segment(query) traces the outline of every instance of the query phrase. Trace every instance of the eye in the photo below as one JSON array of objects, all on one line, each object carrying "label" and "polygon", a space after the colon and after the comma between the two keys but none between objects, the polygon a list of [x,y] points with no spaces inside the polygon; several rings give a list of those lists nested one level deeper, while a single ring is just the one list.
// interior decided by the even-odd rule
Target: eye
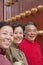
[{"label": "eye", "polygon": [[23,34],[21,31],[20,34]]},{"label": "eye", "polygon": [[7,33],[2,33],[5,35],[7,35]]},{"label": "eye", "polygon": [[11,34],[9,35],[13,37],[13,34]]},{"label": "eye", "polygon": [[33,32],[37,32],[37,30],[33,30]]},{"label": "eye", "polygon": [[14,34],[18,34],[18,32],[14,32]]},{"label": "eye", "polygon": [[29,30],[28,28],[27,32],[31,32],[30,28]]}]

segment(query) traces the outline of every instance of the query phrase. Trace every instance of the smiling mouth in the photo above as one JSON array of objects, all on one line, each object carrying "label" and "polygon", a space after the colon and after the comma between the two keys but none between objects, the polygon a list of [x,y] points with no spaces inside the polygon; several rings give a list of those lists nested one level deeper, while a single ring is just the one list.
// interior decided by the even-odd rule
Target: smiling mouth
[{"label": "smiling mouth", "polygon": [[6,44],[6,46],[9,46],[9,44]]},{"label": "smiling mouth", "polygon": [[20,39],[17,39],[17,41],[20,41]]},{"label": "smiling mouth", "polygon": [[8,41],[4,41],[5,44],[9,45],[11,43]]},{"label": "smiling mouth", "polygon": [[33,38],[35,36],[29,36]]},{"label": "smiling mouth", "polygon": [[10,43],[12,41],[10,40],[6,40],[5,38],[4,42],[6,42]]},{"label": "smiling mouth", "polygon": [[18,41],[22,39],[20,38],[16,38],[17,41],[18,39]]}]

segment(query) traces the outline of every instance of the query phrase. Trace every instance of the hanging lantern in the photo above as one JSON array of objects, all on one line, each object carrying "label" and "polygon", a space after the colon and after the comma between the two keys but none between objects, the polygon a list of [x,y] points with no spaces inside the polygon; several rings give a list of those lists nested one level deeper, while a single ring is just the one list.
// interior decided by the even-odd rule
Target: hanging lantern
[{"label": "hanging lantern", "polygon": [[36,8],[40,11],[43,10],[43,5],[40,5]]},{"label": "hanging lantern", "polygon": [[26,14],[24,13],[20,13],[21,18],[24,18]]},{"label": "hanging lantern", "polygon": [[7,1],[9,2],[4,3],[4,6],[10,6],[11,4],[11,2]]},{"label": "hanging lantern", "polygon": [[36,13],[38,11],[37,8],[32,8],[31,11],[32,14]]},{"label": "hanging lantern", "polygon": [[18,20],[22,17],[20,15],[16,15],[16,19]]},{"label": "hanging lantern", "polygon": [[15,3],[17,0],[9,0],[3,5],[8,6],[9,6]]},{"label": "hanging lantern", "polygon": [[12,18],[10,18],[5,21],[9,22],[12,22]]},{"label": "hanging lantern", "polygon": [[43,30],[39,30],[41,31],[38,31],[38,35],[39,35],[43,36]]},{"label": "hanging lantern", "polygon": [[9,3],[10,1],[13,5],[14,3],[15,2],[18,0],[9,0]]},{"label": "hanging lantern", "polygon": [[31,15],[31,11],[27,11],[25,12],[26,16],[27,16]]},{"label": "hanging lantern", "polygon": [[16,17],[12,17],[12,21],[16,21]]}]

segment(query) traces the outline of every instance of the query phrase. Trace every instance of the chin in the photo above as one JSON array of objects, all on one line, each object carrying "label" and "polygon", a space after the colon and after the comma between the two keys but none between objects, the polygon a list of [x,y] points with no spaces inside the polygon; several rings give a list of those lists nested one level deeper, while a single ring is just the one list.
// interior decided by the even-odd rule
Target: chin
[{"label": "chin", "polygon": [[18,44],[21,42],[16,42]]},{"label": "chin", "polygon": [[35,39],[30,40],[33,41],[35,41]]},{"label": "chin", "polygon": [[15,43],[18,44],[22,42],[20,41],[18,42]]},{"label": "chin", "polygon": [[7,49],[10,48],[8,47],[10,46],[7,46],[3,48]]}]

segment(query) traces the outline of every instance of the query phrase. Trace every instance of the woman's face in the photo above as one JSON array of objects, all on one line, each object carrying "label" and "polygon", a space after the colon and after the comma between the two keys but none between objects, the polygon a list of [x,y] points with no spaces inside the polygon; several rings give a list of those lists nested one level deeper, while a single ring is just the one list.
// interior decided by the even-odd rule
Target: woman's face
[{"label": "woman's face", "polygon": [[18,26],[20,27],[16,27],[14,30],[14,42],[15,44],[19,44],[23,39],[23,31],[22,27]]},{"label": "woman's face", "polygon": [[0,45],[1,47],[6,49],[9,48],[10,44],[11,45],[13,41],[13,31],[12,27],[11,27],[7,25],[8,26],[3,26],[0,30]]}]

